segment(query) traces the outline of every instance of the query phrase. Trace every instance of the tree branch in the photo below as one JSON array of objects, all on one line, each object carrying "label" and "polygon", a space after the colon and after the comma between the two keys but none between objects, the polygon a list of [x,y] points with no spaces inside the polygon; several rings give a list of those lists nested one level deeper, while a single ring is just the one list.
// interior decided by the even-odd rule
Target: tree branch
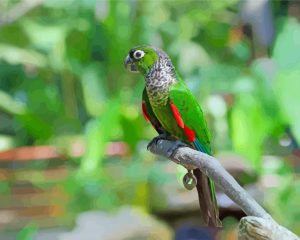
[{"label": "tree branch", "polygon": [[[268,213],[251,197],[221,165],[218,160],[213,157],[198,151],[192,149],[188,147],[182,147],[176,150],[172,153],[169,152],[174,142],[166,140],[158,140],[157,142],[153,142],[148,146],[148,150],[155,154],[163,156],[178,164],[180,164],[189,169],[199,168],[202,172],[212,179],[219,188],[238,205],[239,205],[244,212],[250,217],[244,217],[240,223],[239,239],[254,239],[251,237],[256,237],[255,239],[282,239],[282,238],[265,238],[261,237],[262,228],[261,231],[255,231],[260,228],[256,226],[261,226],[266,233],[270,232],[270,229],[274,231],[272,236],[282,236],[283,233],[291,238],[283,238],[285,239],[298,239],[298,237],[283,227],[278,225]],[[249,232],[251,238],[245,238]],[[258,228],[253,228],[254,225]],[[248,229],[254,230],[252,232]]]},{"label": "tree branch", "polygon": [[258,240],[277,240],[281,239],[288,240],[299,240],[299,238],[293,233],[287,229],[273,222],[271,222],[266,219],[250,216],[248,216],[241,219],[238,228],[238,239],[241,240],[257,239]]},{"label": "tree branch", "polygon": [[[189,169],[198,168],[205,174],[212,179],[219,188],[227,195],[238,205],[242,208],[242,209],[247,215],[259,217],[267,219],[272,219],[270,215],[242,188],[235,180],[221,165],[218,160],[213,157],[187,147],[182,147],[172,154],[172,158],[170,160],[182,165]],[[174,143],[166,140],[159,140],[156,144],[152,144],[149,148],[150,151],[155,154],[161,155],[168,158],[168,151]]]}]

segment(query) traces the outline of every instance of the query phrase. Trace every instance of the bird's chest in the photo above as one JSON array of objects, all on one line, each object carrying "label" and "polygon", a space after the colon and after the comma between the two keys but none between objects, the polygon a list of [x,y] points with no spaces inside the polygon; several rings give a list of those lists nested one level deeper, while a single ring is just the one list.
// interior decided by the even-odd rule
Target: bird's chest
[{"label": "bird's chest", "polygon": [[152,87],[148,92],[148,90],[146,87],[150,103],[153,108],[155,107],[159,108],[163,108],[168,104],[168,100],[169,96],[167,91],[155,91]]},{"label": "bird's chest", "polygon": [[154,70],[149,73],[146,77],[146,89],[150,102],[153,107],[162,107],[166,105],[167,105],[168,100],[169,96],[169,90],[172,84],[174,84],[176,80],[174,79],[172,75],[167,72],[163,70],[154,69]]},{"label": "bird's chest", "polygon": [[166,83],[168,82],[160,81],[157,79],[152,79],[152,80],[147,82],[146,85],[146,89],[149,100],[152,106],[159,107],[161,107],[167,105],[168,100],[169,96],[169,84]]}]

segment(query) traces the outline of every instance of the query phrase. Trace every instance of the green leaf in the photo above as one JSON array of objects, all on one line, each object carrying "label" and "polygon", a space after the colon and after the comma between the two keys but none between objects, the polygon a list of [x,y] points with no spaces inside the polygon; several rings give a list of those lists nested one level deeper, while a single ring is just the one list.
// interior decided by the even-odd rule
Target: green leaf
[{"label": "green leaf", "polygon": [[18,101],[13,99],[10,95],[0,90],[0,109],[1,109],[6,112],[11,114],[16,115],[24,114],[26,111],[26,109],[25,105]]},{"label": "green leaf", "polygon": [[101,65],[96,64],[94,65],[90,65],[84,69],[81,75],[81,82],[83,90],[84,102],[87,110],[89,114],[93,116],[97,116],[102,112],[104,108],[104,104],[106,99],[106,95],[105,90],[102,84],[101,85],[101,80],[104,78],[103,73],[101,66]]},{"label": "green leaf", "polygon": [[66,23],[62,24],[51,25],[47,24],[41,24],[37,22],[28,20],[22,22],[24,30],[25,31],[33,46],[38,49],[43,50],[47,55],[49,62],[54,69],[60,70],[64,68],[66,64],[66,51],[65,40],[69,27]]},{"label": "green leaf", "polygon": [[41,54],[35,51],[29,49],[25,49],[6,44],[0,44],[0,59],[2,59],[9,63],[14,65],[21,64],[31,64],[35,66],[42,67],[46,65],[46,58]]},{"label": "green leaf", "polygon": [[260,170],[261,166],[262,144],[263,146],[264,138],[267,136],[269,127],[269,122],[266,117],[261,105],[255,97],[251,94],[244,93],[237,98],[236,103],[232,111],[231,118],[232,140],[234,149],[239,153],[245,156],[250,162],[255,169]]},{"label": "green leaf", "polygon": [[297,140],[300,144],[300,113],[299,109],[300,103],[300,93],[299,95],[300,87],[300,83],[299,79],[300,73],[300,64],[296,69],[291,71],[282,71],[277,75],[275,87],[275,93],[277,97],[278,101],[278,105],[280,106],[280,111],[282,116],[285,120],[291,127],[291,129]]},{"label": "green leaf", "polygon": [[21,134],[25,129],[27,134],[32,137],[36,139],[42,140],[46,140],[50,138],[52,136],[53,132],[53,127],[49,122],[45,121],[39,116],[35,114],[31,113],[27,113],[22,115],[18,115],[16,119],[21,123],[21,129],[16,129],[17,132],[21,135],[23,134]]},{"label": "green leaf", "polygon": [[128,105],[129,106],[125,106],[121,109],[123,110],[121,115],[120,122],[123,132],[123,140],[128,144],[132,151],[134,151],[138,143],[142,138],[143,140],[143,133],[144,135],[143,127],[145,126],[145,122],[141,115],[143,115],[139,111],[136,106],[132,106]]},{"label": "green leaf", "polygon": [[299,65],[300,61],[300,25],[297,20],[298,19],[292,18],[288,18],[283,21],[282,27],[275,42],[274,48],[272,56],[275,61],[281,69],[287,69],[285,70],[291,69]]},{"label": "green leaf", "polygon": [[105,114],[102,115],[95,119],[89,121],[86,127],[86,139],[87,147],[86,152],[83,158],[81,163],[80,170],[83,175],[91,175],[94,173],[101,171],[101,166],[103,158],[105,154],[106,146],[107,142],[111,139],[113,130],[116,128],[119,123],[120,108],[120,104],[118,99],[107,102]]},{"label": "green leaf", "polygon": [[30,224],[28,225],[21,230],[17,235],[16,239],[19,240],[32,240],[36,234],[37,234],[38,230],[37,226],[34,224]]}]

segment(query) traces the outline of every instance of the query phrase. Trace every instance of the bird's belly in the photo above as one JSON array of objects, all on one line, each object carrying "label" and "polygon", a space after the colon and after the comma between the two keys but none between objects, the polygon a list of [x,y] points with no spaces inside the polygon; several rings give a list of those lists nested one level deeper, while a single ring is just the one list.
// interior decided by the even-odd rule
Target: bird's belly
[{"label": "bird's belly", "polygon": [[164,130],[166,131],[174,137],[175,137],[181,140],[186,140],[186,136],[185,136],[183,131],[178,125],[175,119],[172,111],[169,105],[168,104],[164,106],[159,106],[153,107],[153,109],[154,113],[161,124]]}]

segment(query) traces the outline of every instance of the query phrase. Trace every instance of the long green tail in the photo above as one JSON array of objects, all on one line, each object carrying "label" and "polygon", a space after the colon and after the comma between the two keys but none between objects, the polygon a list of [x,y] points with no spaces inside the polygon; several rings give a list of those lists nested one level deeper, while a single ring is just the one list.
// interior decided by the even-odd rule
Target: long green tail
[{"label": "long green tail", "polygon": [[[223,226],[219,218],[219,213],[217,204],[215,186],[214,182],[210,179],[198,169],[193,170],[193,172],[197,179],[197,183],[196,188],[197,188],[200,206],[204,221],[208,226],[215,227],[219,227]],[[206,148],[205,146],[201,144],[199,140],[196,138],[195,142],[194,140],[194,145],[195,149],[204,153],[211,154],[211,150]]]}]

